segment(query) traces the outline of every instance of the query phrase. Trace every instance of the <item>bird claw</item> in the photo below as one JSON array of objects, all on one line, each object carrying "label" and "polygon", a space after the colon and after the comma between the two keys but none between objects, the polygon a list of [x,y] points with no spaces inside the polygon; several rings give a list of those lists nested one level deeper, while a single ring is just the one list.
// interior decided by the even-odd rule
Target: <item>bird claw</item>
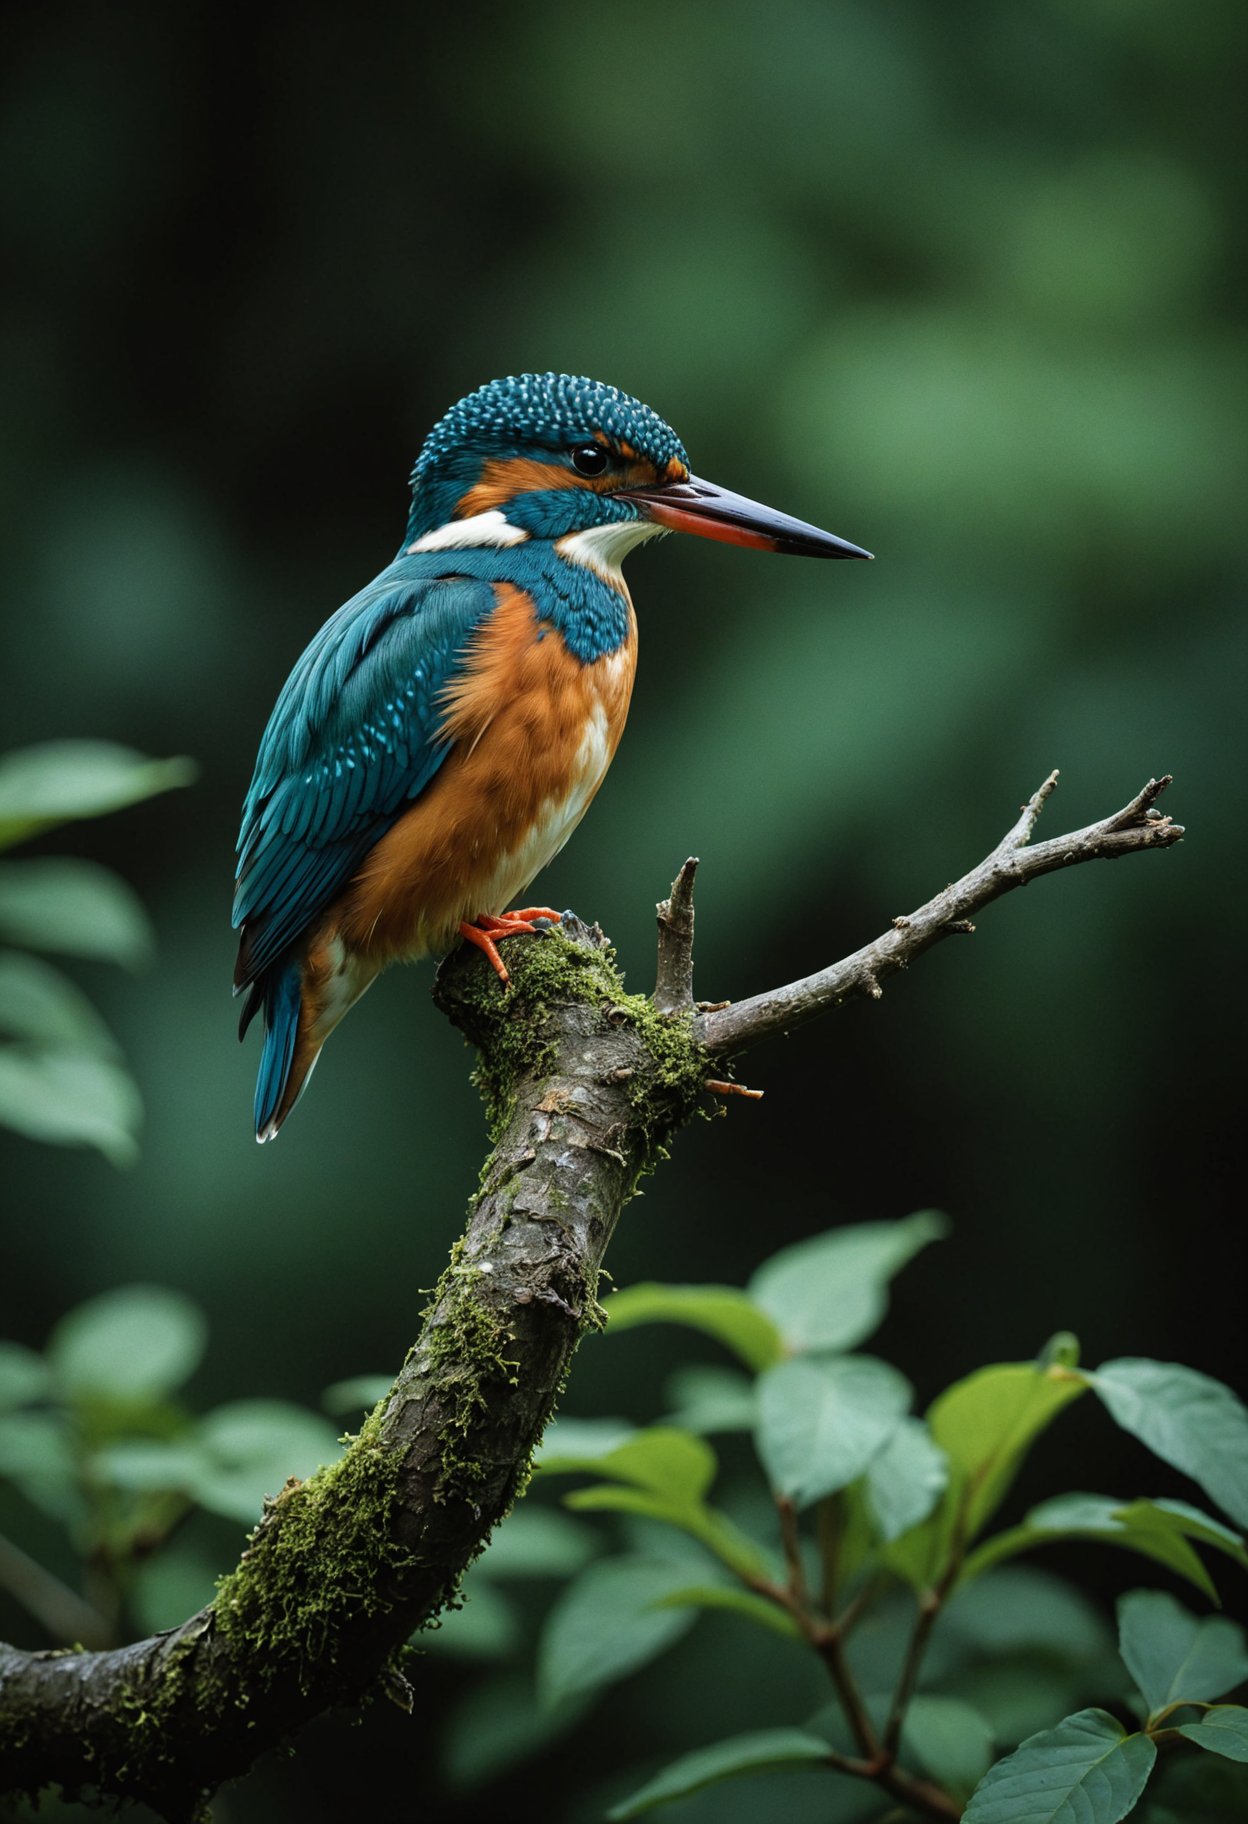
[{"label": "bird claw", "polygon": [[522,934],[547,935],[561,922],[561,914],[548,907],[529,907],[500,915],[482,914],[473,922],[461,922],[459,929],[461,937],[484,953],[505,989],[510,987],[510,975],[497,948],[497,943],[504,938]]}]

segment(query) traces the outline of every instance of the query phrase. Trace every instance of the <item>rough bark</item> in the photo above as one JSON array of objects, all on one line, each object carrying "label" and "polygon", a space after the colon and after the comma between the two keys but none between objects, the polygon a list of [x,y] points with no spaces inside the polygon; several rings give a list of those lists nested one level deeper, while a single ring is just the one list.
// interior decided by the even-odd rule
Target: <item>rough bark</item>
[{"label": "rough bark", "polygon": [[212,1792],[328,1707],[380,1693],[408,1701],[398,1654],[411,1633],[437,1615],[524,1483],[532,1450],[552,1412],[582,1330],[601,1321],[595,1296],[600,1264],[625,1201],[704,1093],[712,1063],[857,991],[879,996],[878,981],[1027,878],[1071,863],[1171,844],[1183,831],[1153,809],[1166,780],[1151,784],[1114,818],[1035,849],[1026,844],[1055,776],[1032,798],[1015,828],[978,868],[840,965],[742,1004],[695,1012],[692,996],[692,863],[687,863],[660,909],[659,983],[655,1000],[626,994],[602,933],[565,918],[562,934],[512,942],[508,995],[476,952],[456,951],[439,972],[434,998],[479,1049],[477,1075],[494,1141],[466,1226],[392,1390],[337,1462],[271,1501],[238,1566],[223,1582],[216,1601],[177,1629],[114,1651],[29,1653],[0,1645],[0,1791],[33,1790],[50,1782],[115,1798],[145,1800],[175,1824],[196,1817]]}]

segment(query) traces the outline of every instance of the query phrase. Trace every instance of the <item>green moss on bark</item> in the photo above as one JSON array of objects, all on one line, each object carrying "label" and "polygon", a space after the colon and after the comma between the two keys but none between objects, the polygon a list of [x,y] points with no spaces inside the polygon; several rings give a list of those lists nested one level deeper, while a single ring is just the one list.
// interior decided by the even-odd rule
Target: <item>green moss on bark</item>
[{"label": "green moss on bark", "polygon": [[465,1445],[478,1413],[488,1406],[487,1385],[495,1380],[514,1386],[517,1364],[505,1354],[512,1335],[492,1305],[479,1296],[478,1289],[483,1276],[481,1267],[465,1259],[463,1238],[454,1243],[448,1265],[436,1287],[429,1313],[436,1316],[421,1349],[423,1371],[436,1378],[450,1411],[439,1435],[440,1476],[435,1493],[438,1500],[460,1497],[470,1500],[487,1474],[487,1466],[475,1459]]},{"label": "green moss on bark", "polygon": [[300,1484],[288,1484],[235,1569],[221,1581],[214,1607],[215,1627],[231,1644],[244,1669],[231,1674],[231,1685],[245,1691],[249,1676],[264,1684],[292,1670],[302,1690],[324,1679],[326,1660],[342,1630],[358,1615],[372,1616],[391,1607],[391,1579],[412,1562],[410,1553],[393,1540],[401,1457],[381,1443],[383,1401],[340,1459]]},{"label": "green moss on bark", "polygon": [[484,1105],[491,1138],[496,1143],[514,1115],[519,1084],[557,1068],[558,1058],[549,1015],[551,1008],[575,1003],[588,1007],[604,1032],[625,1025],[635,1030],[649,1058],[631,1076],[626,1089],[634,1113],[638,1115],[647,1154],[688,1118],[698,1104],[709,1067],[707,1057],[693,1039],[690,1017],[659,1014],[648,997],[628,993],[611,948],[592,949],[553,930],[540,938],[512,940],[507,953],[512,985],[504,991],[491,971],[474,963],[456,987],[467,1013],[463,1023],[480,1050],[473,1078]]}]

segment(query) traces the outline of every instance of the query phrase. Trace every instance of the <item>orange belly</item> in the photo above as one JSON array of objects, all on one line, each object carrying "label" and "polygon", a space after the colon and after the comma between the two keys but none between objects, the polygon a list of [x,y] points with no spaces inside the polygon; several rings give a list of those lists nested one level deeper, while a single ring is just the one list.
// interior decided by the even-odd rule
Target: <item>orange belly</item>
[{"label": "orange belly", "polygon": [[619,650],[587,665],[572,657],[556,629],[539,625],[530,599],[512,586],[499,586],[499,607],[477,633],[464,674],[447,694],[446,735],[455,743],[447,759],[421,796],[370,853],[345,895],[330,910],[323,931],[335,930],[347,949],[376,966],[450,948],[463,921],[504,910],[561,849],[602,783],[623,731],[635,672],[636,633],[630,605],[628,640]]}]

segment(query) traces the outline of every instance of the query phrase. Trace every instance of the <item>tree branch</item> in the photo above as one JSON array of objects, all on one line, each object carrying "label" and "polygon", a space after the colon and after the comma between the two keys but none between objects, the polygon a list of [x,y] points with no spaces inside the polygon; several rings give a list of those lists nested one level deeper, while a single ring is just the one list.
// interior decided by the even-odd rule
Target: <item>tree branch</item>
[{"label": "tree branch", "polygon": [[784,1032],[856,993],[879,1000],[882,980],[949,935],[973,933],[972,916],[997,899],[1043,874],[1095,859],[1111,859],[1148,849],[1168,847],[1180,840],[1185,830],[1153,807],[1172,777],[1151,780],[1122,810],[1079,831],[1030,847],[1030,837],[1045,803],[1057,786],[1058,774],[1055,769],[1022,808],[1020,818],[991,853],[971,871],[910,914],[894,918],[891,929],[855,953],[806,978],[696,1017],[693,1035],[714,1056],[738,1052],[771,1035]]},{"label": "tree branch", "polygon": [[327,1708],[383,1693],[411,1707],[398,1656],[412,1632],[436,1617],[516,1496],[584,1329],[600,1322],[595,1293],[603,1256],[625,1201],[703,1096],[711,1062],[858,992],[878,993],[878,982],[1012,887],[1059,866],[1175,842],[1183,832],[1152,808],[1166,781],[1152,783],[1115,817],[1047,845],[1026,845],[1053,778],[1033,797],[1018,824],[981,866],[860,952],[806,980],[722,1009],[696,1012],[692,1000],[692,862],[686,863],[661,911],[657,999],[627,995],[601,932],[566,916],[560,933],[513,943],[511,992],[504,995],[486,962],[461,947],[440,968],[434,1000],[478,1048],[477,1076],[494,1142],[466,1225],[393,1388],[339,1460],[271,1501],[214,1603],[178,1628],[114,1651],[25,1652],[0,1645],[0,1752],[6,1792],[58,1783],[70,1796],[84,1787],[103,1798],[143,1799],[175,1824],[199,1817],[206,1797]]},{"label": "tree branch", "polygon": [[695,856],[686,860],[672,885],[670,897],[656,905],[658,932],[658,958],[653,1003],[658,1012],[669,1015],[682,1014],[692,1010],[694,916],[693,895],[694,881],[699,862]]},{"label": "tree branch", "polygon": [[356,1702],[380,1685],[403,1702],[405,1684],[393,1658],[415,1629],[435,1617],[516,1496],[583,1329],[600,1321],[595,1295],[602,1256],[635,1181],[700,1098],[705,1062],[682,1023],[663,1021],[643,997],[627,996],[601,933],[565,919],[562,934],[515,945],[510,994],[472,954],[459,949],[441,967],[434,994],[441,1008],[481,1049],[477,1075],[496,1140],[467,1224],[394,1388],[339,1461],[273,1500],[214,1604],[174,1630],[116,1651],[28,1653],[0,1646],[0,1759],[9,1791],[55,1783],[147,1802],[173,1821],[195,1818],[209,1793],[331,1705]]}]

